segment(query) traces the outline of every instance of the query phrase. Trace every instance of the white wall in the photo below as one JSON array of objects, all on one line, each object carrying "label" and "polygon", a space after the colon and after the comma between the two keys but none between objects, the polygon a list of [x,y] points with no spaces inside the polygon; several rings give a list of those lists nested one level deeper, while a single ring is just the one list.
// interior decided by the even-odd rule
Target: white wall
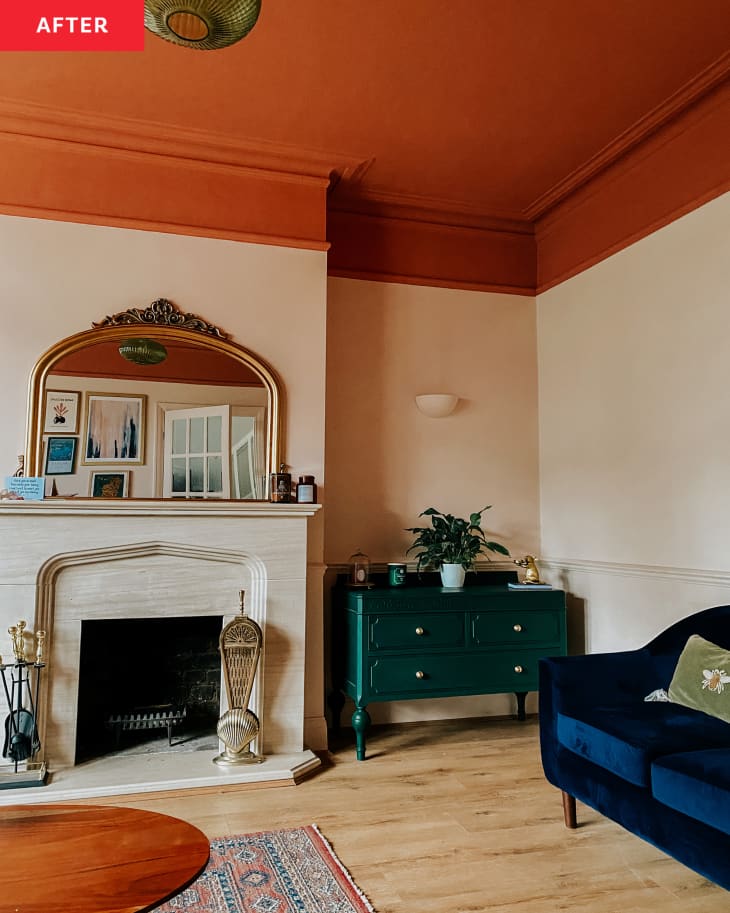
[{"label": "white wall", "polygon": [[[0,478],[12,472],[24,447],[27,382],[37,358],[59,339],[91,327],[92,322],[127,308],[144,306],[160,296],[170,299],[183,310],[196,313],[230,333],[233,339],[266,360],[277,371],[284,388],[283,456],[294,472],[314,474],[321,486],[324,474],[324,409],[326,326],[326,254],[322,252],[151,232],[5,216],[0,216],[0,385],[3,395],[0,410]],[[310,718],[310,748],[324,747],[322,627],[322,588],[323,522],[320,514],[310,522],[308,598],[306,715]]]},{"label": "white wall", "polygon": [[730,193],[689,214],[538,298],[538,343],[542,556],[554,560],[555,572],[584,604],[587,648],[599,650],[637,646],[677,618],[730,598],[730,415],[727,392],[730,387]]}]

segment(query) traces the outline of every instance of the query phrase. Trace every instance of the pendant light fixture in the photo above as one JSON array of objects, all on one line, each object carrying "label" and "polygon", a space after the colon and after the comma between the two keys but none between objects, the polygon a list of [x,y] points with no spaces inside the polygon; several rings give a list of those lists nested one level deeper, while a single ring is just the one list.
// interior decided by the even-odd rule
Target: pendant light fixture
[{"label": "pendant light fixture", "polygon": [[162,344],[154,340],[145,338],[127,339],[119,345],[118,350],[120,355],[126,360],[135,364],[145,366],[158,364],[165,360],[167,356],[167,350]]},{"label": "pendant light fixture", "polygon": [[261,7],[261,0],[145,0],[145,28],[164,39],[180,46],[205,50],[215,50],[234,44],[246,36],[254,27],[258,19]]}]

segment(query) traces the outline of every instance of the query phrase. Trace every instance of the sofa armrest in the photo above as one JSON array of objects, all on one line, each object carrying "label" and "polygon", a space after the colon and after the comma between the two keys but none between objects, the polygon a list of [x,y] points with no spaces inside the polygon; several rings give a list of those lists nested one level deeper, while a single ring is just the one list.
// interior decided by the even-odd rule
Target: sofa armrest
[{"label": "sofa armrest", "polygon": [[645,648],[638,650],[547,658],[540,660],[540,691],[546,685],[554,694],[560,713],[571,706],[604,705],[642,699],[649,691],[666,686],[666,682],[656,680],[654,659]]},{"label": "sofa armrest", "polygon": [[539,668],[539,719],[542,760],[547,780],[562,789],[558,763],[560,751],[557,735],[557,717],[559,713],[569,714],[581,708],[641,702],[650,691],[667,685],[664,681],[658,681],[654,660],[645,647],[640,650],[598,654],[591,654],[540,659]]}]

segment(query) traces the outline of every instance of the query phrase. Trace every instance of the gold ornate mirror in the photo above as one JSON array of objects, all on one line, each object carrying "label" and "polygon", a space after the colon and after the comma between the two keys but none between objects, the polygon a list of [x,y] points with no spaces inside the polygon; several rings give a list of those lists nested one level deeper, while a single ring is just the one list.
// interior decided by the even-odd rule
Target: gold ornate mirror
[{"label": "gold ornate mirror", "polygon": [[89,329],[61,340],[40,357],[31,375],[25,461],[27,474],[53,477],[56,492],[61,495],[196,498],[267,498],[266,478],[280,466],[282,394],[275,372],[253,353],[229,340],[224,332],[195,315],[183,313],[167,299],[158,299],[146,308],[133,308],[106,318]]}]

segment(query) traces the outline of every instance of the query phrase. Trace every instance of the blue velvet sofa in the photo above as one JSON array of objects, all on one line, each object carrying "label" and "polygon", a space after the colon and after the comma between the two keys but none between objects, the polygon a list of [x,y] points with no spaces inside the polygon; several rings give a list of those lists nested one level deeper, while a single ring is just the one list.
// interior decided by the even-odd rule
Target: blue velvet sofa
[{"label": "blue velvet sofa", "polygon": [[547,780],[563,792],[565,824],[576,827],[575,798],[580,800],[724,888],[730,889],[730,723],[672,702],[644,702],[644,697],[657,689],[668,689],[680,653],[691,633],[724,647],[730,649],[730,606],[720,606],[699,612],[674,624],[640,650],[544,659],[540,661],[540,736],[542,760]]}]

